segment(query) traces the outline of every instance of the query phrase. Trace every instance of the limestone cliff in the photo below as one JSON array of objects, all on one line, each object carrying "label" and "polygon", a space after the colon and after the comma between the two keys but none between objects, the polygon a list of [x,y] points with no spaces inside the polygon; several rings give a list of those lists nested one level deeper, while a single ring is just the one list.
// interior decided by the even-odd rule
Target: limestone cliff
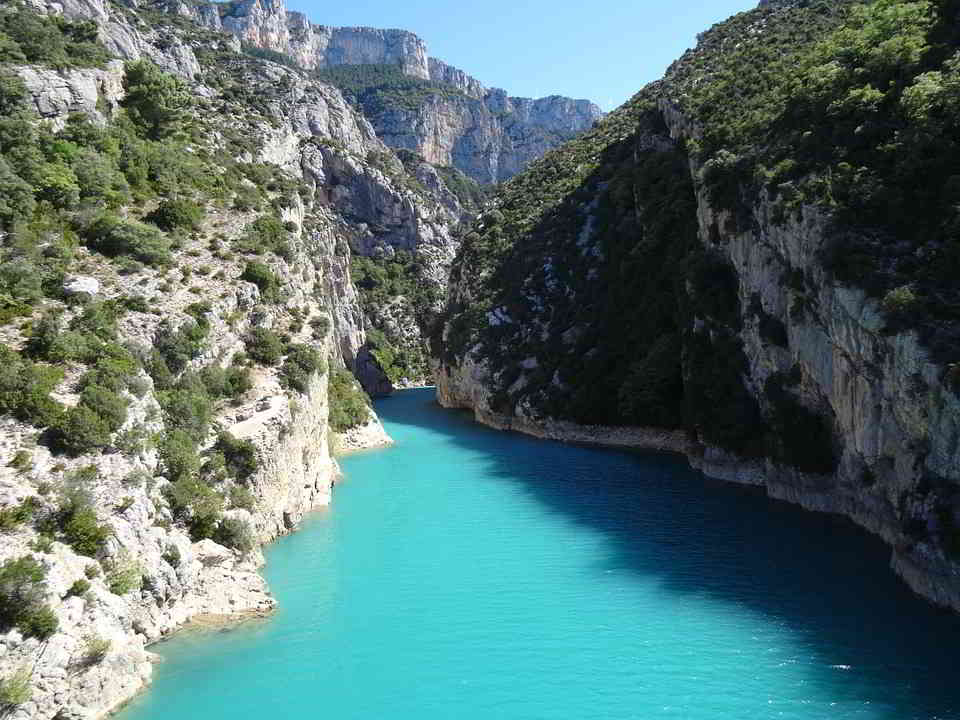
[{"label": "limestone cliff", "polygon": [[423,79],[431,77],[425,43],[413,33],[395,29],[383,30],[365,27],[333,27],[312,24],[303,13],[288,11],[283,0],[239,0],[227,3],[193,3],[171,2],[165,4],[165,9],[191,19],[212,30],[233,33],[244,43],[286,55],[304,69],[311,70],[338,65],[383,64],[398,65],[406,74]]},{"label": "limestone cliff", "polygon": [[[956,379],[956,324],[947,311],[956,295],[940,264],[953,267],[952,242],[939,228],[953,220],[951,206],[918,198],[942,172],[934,154],[901,175],[888,169],[884,131],[919,144],[934,142],[947,165],[957,158],[949,127],[932,128],[919,112],[908,116],[840,103],[854,80],[885,72],[871,49],[902,34],[933,42],[955,19],[947,13],[878,28],[886,16],[910,4],[893,2],[864,8],[840,3],[814,11],[802,3],[767,3],[712,29],[668,73],[579,139],[549,154],[495,195],[493,206],[468,233],[453,267],[444,325],[435,339],[439,401],[446,406],[472,408],[480,421],[547,437],[678,451],[710,476],[765,486],[769,494],[816,510],[843,514],[879,535],[892,547],[892,566],[915,590],[934,602],[960,610],[960,559],[957,538],[960,486],[960,401]],[[896,59],[896,73],[932,72],[955,45],[938,55]],[[802,91],[790,79],[834,68],[833,85]],[[888,102],[911,103],[912,81],[888,85]],[[841,176],[851,165],[877,185],[842,185]],[[860,33],[879,32],[853,56],[841,56]],[[772,46],[783,59],[782,67],[763,59]]]},{"label": "limestone cliff", "polygon": [[357,65],[394,67],[429,88],[440,88],[449,92],[427,93],[423,102],[386,103],[382,106],[363,106],[379,137],[390,147],[414,151],[434,165],[454,166],[475,180],[485,184],[503,181],[526,167],[535,158],[592,125],[603,114],[594,103],[555,96],[535,100],[508,96],[504,90],[486,88],[477,80],[458,69],[428,56],[425,43],[410,31],[367,28],[339,28],[313,24],[301,13],[288,11],[283,0],[246,0],[220,4],[170,2],[161,4],[167,11],[188,17],[210,29],[234,34],[244,45],[280,54],[278,58],[308,70]]},{"label": "limestone cliff", "polygon": [[[31,162],[60,171],[66,190],[36,212],[37,227],[13,219],[21,208],[3,204],[0,262],[4,373],[0,381],[0,574],[26,559],[39,569],[28,598],[41,620],[11,616],[8,602],[0,631],[0,689],[7,693],[25,673],[30,691],[6,708],[9,718],[92,718],[104,716],[142,688],[152,673],[147,644],[197,618],[239,618],[268,612],[274,603],[258,571],[261,544],[296,528],[306,512],[329,502],[338,467],[330,448],[351,449],[390,442],[346,367],[372,388],[386,381],[369,351],[364,306],[350,273],[354,253],[388,256],[402,250],[416,255],[432,282],[440,284],[453,252],[451,229],[463,212],[436,169],[420,161],[401,162],[335,88],[312,81],[304,72],[240,54],[231,38],[163,14],[145,15],[113,4],[81,1],[34,4],[44,12],[95,22],[100,42],[84,39],[91,67],[20,63],[1,66],[10,109],[5,121],[20,132],[19,149],[40,148],[37,133],[48,133],[67,154],[49,161],[40,151],[15,156],[2,144],[5,200]],[[130,89],[138,83],[156,82],[144,101],[150,108],[166,87],[178,109],[161,117],[173,130],[161,132],[134,109]],[[35,398],[47,415],[30,412],[20,391],[40,376],[50,380]],[[145,57],[181,80],[172,84],[146,66],[123,64]],[[26,592],[4,574],[2,593]],[[22,193],[14,197],[32,212],[37,206]]]},{"label": "limestone cliff", "polygon": [[368,114],[379,136],[391,147],[408,149],[421,155],[431,164],[455,167],[480,183],[491,184],[507,180],[546,152],[588,128],[602,115],[592,102],[556,96],[537,99],[510,97],[504,90],[480,88],[478,82],[447,66],[447,72],[435,76],[450,80],[458,87],[466,87],[466,93],[433,94],[413,108],[403,106],[389,107]]}]

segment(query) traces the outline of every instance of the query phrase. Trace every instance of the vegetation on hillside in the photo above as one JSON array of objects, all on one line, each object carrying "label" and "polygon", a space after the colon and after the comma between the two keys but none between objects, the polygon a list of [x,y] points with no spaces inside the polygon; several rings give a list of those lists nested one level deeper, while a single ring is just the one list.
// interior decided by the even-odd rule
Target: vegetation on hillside
[{"label": "vegetation on hillside", "polygon": [[[736,272],[709,248],[724,235],[751,230],[753,205],[763,196],[774,201],[774,222],[783,222],[802,207],[819,206],[832,222],[823,261],[839,282],[858,285],[881,299],[890,332],[913,327],[945,366],[960,360],[955,218],[960,205],[951,195],[957,158],[954,75],[958,68],[957,2],[878,0],[872,3],[816,2],[778,4],[741,14],[701,35],[700,44],[672,67],[664,81],[653,84],[591,130],[541,160],[497,191],[491,209],[466,236],[452,278],[464,292],[447,309],[445,352],[459,357],[476,343],[495,369],[495,408],[509,413],[520,399],[542,412],[587,423],[642,424],[681,428],[713,444],[747,455],[766,455],[811,472],[831,472],[838,459],[829,411],[799,404],[794,372],[773,376],[764,388],[749,390],[739,336],[741,318],[754,317],[765,342],[786,346],[786,328],[754,302],[740,308]],[[698,239],[694,197],[701,187],[715,206],[732,211],[728,227],[710,229],[706,247]],[[661,112],[677,105],[692,125],[689,139],[672,149]],[[691,179],[689,161],[703,170]]]},{"label": "vegetation on hillside", "polygon": [[960,291],[955,280],[960,268],[960,177],[957,173],[960,146],[960,37],[957,22],[960,6],[955,0],[877,0],[871,3],[829,2],[821,0],[786,9],[771,8],[740,15],[704,34],[697,50],[676,64],[667,80],[683,90],[674,94],[703,132],[691,148],[704,166],[702,179],[713,201],[732,210],[743,224],[760,191],[777,200],[782,218],[806,205],[818,205],[833,218],[832,238],[823,259],[839,281],[856,285],[883,299],[891,331],[915,327],[938,359],[946,364],[960,362]]},{"label": "vegetation on hillside", "polygon": [[[351,261],[351,277],[360,294],[366,316],[376,319],[393,306],[400,304],[400,313],[409,307],[419,328],[430,328],[436,321],[436,310],[441,300],[439,287],[424,276],[423,260],[409,251],[397,251],[390,257],[374,257],[352,256]],[[411,343],[410,338],[390,337],[384,328],[368,328],[367,337],[370,351],[392,383],[397,384],[402,380],[423,381],[429,374],[425,349],[415,340]]]},{"label": "vegetation on hillside", "polygon": [[93,22],[84,20],[72,21],[56,16],[41,15],[26,9],[22,2],[12,2],[0,9],[0,63],[44,65],[63,69],[81,67],[103,67],[110,56],[97,39],[97,25]]},{"label": "vegetation on hillside", "polygon": [[385,64],[341,65],[315,71],[315,77],[319,80],[339,88],[346,99],[366,115],[374,116],[393,109],[415,111],[432,97],[462,97],[461,93],[450,87],[405,74],[401,66]]},{"label": "vegetation on hillside", "polygon": [[[197,99],[182,81],[147,60],[126,63],[121,108],[98,107],[107,121],[102,125],[81,114],[71,115],[59,131],[39,119],[13,65],[30,64],[62,68],[103,66],[109,55],[96,39],[95,25],[42,16],[20,7],[0,10],[0,324],[13,342],[0,345],[0,411],[38,428],[38,441],[68,458],[116,451],[134,456],[149,448],[158,449],[161,473],[170,481],[162,489],[175,519],[197,540],[207,537],[246,552],[253,544],[247,524],[223,513],[230,508],[253,509],[256,500],[247,485],[260,466],[252,443],[221,433],[210,447],[214,418],[222,404],[241,401],[253,385],[249,363],[259,361],[254,352],[228,366],[197,364],[209,341],[213,297],[194,302],[159,325],[149,347],[129,342],[119,330],[128,313],[151,313],[174,283],[189,284],[192,277],[213,275],[220,281],[236,265],[235,279],[256,284],[262,302],[275,303],[285,298],[276,264],[289,259],[300,228],[279,218],[305,189],[277,166],[242,161],[255,150],[255,138],[236,136],[226,119],[255,117],[263,102],[245,109],[232,88],[256,60],[238,55],[210,65],[210,84],[222,93],[212,100]],[[40,533],[39,552],[57,538],[88,557],[100,556],[111,531],[89,493],[98,471],[92,464],[87,471],[65,474],[48,499],[0,510],[0,532],[30,523]],[[327,369],[317,350],[272,333],[277,343],[256,343],[259,353],[276,350],[277,357],[258,359],[279,366],[280,381],[292,392],[305,392],[311,375]],[[124,278],[145,288],[162,279],[154,296],[89,297],[67,293],[64,280],[75,274]],[[209,212],[244,212],[251,222],[230,247],[207,235]],[[131,421],[128,410],[152,388],[162,411],[164,431],[158,435]],[[120,594],[140,588],[140,571],[134,562],[119,562],[108,570],[108,587]],[[33,608],[31,616],[0,618],[3,623],[39,634],[51,632],[45,610]],[[198,254],[201,240],[222,265],[215,274],[210,266],[178,262]],[[36,587],[39,579],[19,565],[8,571]],[[345,391],[343,424],[352,421],[352,395]],[[18,453],[18,467],[29,468],[29,452]],[[286,313],[304,323],[299,307]],[[118,512],[129,507],[132,497],[118,502]],[[61,403],[64,393],[74,393],[75,402]],[[220,116],[204,111],[219,103]],[[190,284],[190,292],[201,295],[202,287]]]}]

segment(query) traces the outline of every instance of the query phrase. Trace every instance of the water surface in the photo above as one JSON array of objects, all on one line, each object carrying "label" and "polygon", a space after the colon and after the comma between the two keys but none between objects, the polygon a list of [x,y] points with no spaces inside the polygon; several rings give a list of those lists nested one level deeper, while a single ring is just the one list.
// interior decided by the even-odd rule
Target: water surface
[{"label": "water surface", "polygon": [[391,449],[349,457],[331,509],[312,515],[301,531],[268,547],[265,573],[280,605],[272,619],[227,632],[185,634],[154,648],[168,659],[156,669],[154,686],[121,715],[123,720],[322,718],[333,720],[621,720],[626,718],[844,720],[960,719],[960,685],[957,670],[960,621],[915,599],[888,570],[888,553],[880,543],[840,519],[809,514],[750,490],[708,480],[673,457],[576,447],[505,434],[477,426],[464,414],[439,409],[430,390],[405,392],[378,403],[377,409],[397,443]]}]

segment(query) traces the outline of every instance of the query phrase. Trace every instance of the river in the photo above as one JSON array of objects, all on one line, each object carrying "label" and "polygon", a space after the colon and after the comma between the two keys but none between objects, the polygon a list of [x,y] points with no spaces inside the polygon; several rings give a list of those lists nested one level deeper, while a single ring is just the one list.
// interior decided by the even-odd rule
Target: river
[{"label": "river", "polygon": [[748,489],[707,479],[672,456],[577,447],[496,432],[476,425],[466,414],[439,409],[430,390],[407,391],[376,403],[395,447],[348,457],[331,508],[313,514],[299,532],[268,546],[265,574],[280,606],[273,617],[224,632],[186,632],[153,648],[167,659],[156,668],[154,685],[121,714],[122,720],[317,718],[336,720],[557,720],[683,719],[894,720],[960,718],[960,618],[934,609],[910,594],[888,568],[888,552],[879,541],[838,518],[807,513]]}]

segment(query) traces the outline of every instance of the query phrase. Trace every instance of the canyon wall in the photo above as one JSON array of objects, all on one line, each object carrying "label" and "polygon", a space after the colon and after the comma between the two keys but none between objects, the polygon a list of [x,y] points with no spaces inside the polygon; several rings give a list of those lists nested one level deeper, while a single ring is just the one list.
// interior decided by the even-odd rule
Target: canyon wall
[{"label": "canyon wall", "polygon": [[[453,267],[443,326],[434,337],[437,398],[444,406],[470,408],[484,424],[559,439],[679,452],[710,476],[765,487],[769,495],[815,510],[843,514],[889,543],[892,567],[914,590],[936,603],[960,610],[960,561],[957,538],[960,491],[960,417],[952,321],[941,313],[950,286],[921,273],[915,260],[948,256],[949,240],[933,240],[933,232],[909,239],[909,226],[893,230],[874,214],[845,211],[862,197],[833,194],[815,203],[819,179],[833,171],[795,153],[774,169],[754,159],[795,150],[775,143],[792,133],[814,158],[817,133],[828,133],[849,164],[858,140],[845,137],[834,127],[792,119],[789,103],[768,121],[780,123],[769,136],[761,120],[749,142],[734,145],[734,124],[718,127],[729,116],[770,111],[737,76],[757,67],[769,88],[786,81],[757,59],[768,41],[787,53],[792,73],[800,72],[808,53],[824,64],[832,32],[849,40],[842,4],[833,18],[810,14],[803,3],[767,3],[709,31],[666,75],[581,137],[535,163],[494,196],[492,207],[468,232]],[[892,185],[872,151],[859,147],[863,164]],[[727,115],[717,103],[706,104],[696,92],[731,98]],[[730,39],[740,40],[736,64],[724,65]],[[850,138],[864,131],[863,120],[851,109]],[[923,314],[914,295],[931,294]],[[807,111],[823,100],[795,99]],[[782,30],[801,31],[784,45]],[[896,266],[893,253],[913,264]]]}]

